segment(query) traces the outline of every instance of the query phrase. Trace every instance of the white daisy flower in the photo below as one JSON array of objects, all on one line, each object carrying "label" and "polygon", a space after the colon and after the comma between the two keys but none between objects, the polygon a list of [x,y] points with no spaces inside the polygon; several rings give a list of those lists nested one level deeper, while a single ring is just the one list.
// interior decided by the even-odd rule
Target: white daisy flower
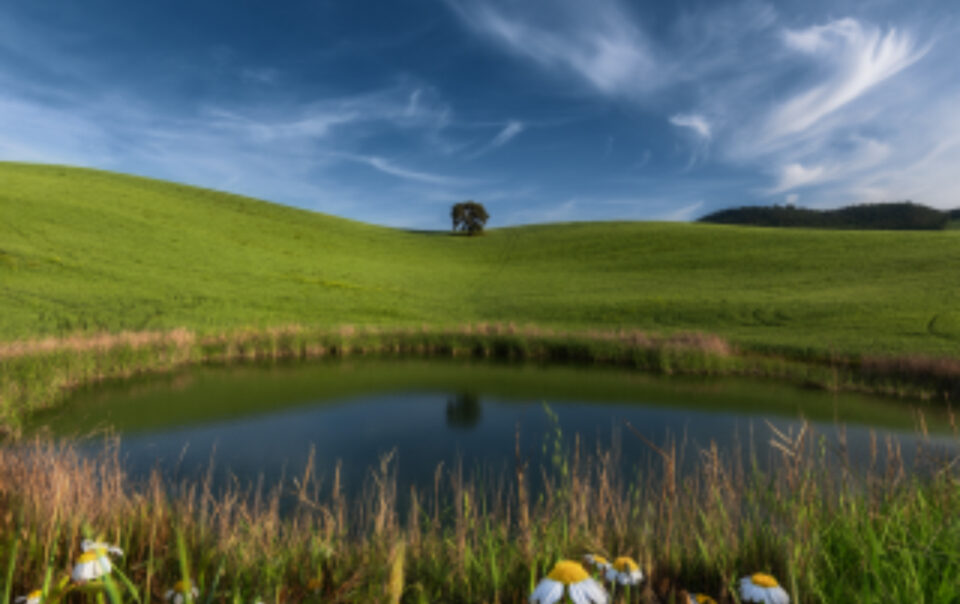
[{"label": "white daisy flower", "polygon": [[108,553],[123,556],[122,550],[118,547],[86,539],[80,544],[83,551],[72,571],[71,577],[74,582],[83,582],[97,579],[111,572],[112,568]]},{"label": "white daisy flower", "polygon": [[35,590],[24,596],[19,596],[13,601],[17,604],[40,604],[42,595],[42,590]]},{"label": "white daisy flower", "polygon": [[188,592],[194,601],[199,597],[199,591],[196,586],[184,581],[178,581],[172,589],[167,590],[164,596],[165,600],[172,602],[172,604],[184,604],[186,601],[186,596]]},{"label": "white daisy flower", "polygon": [[599,555],[592,554],[588,554],[584,556],[584,560],[589,564],[595,567],[599,570],[604,571],[610,567],[611,565],[607,558]]},{"label": "white daisy flower", "polygon": [[102,550],[91,550],[83,553],[78,559],[71,574],[71,579],[75,582],[82,582],[95,580],[111,572],[112,566],[106,552]]},{"label": "white daisy flower", "polygon": [[96,542],[89,539],[86,539],[81,542],[81,549],[85,552],[93,550],[101,550],[119,556],[123,556],[124,554],[121,548],[102,542]]},{"label": "white daisy flower", "polygon": [[614,581],[622,585],[638,585],[643,579],[643,574],[638,565],[631,557],[618,557],[614,561],[606,570],[606,580],[613,582]]},{"label": "white daisy flower", "polygon": [[546,577],[537,586],[530,598],[530,604],[555,604],[563,599],[565,591],[574,604],[607,604],[608,600],[607,594],[603,587],[590,576],[579,562],[567,560],[560,560]]},{"label": "white daisy flower", "polygon": [[762,573],[755,573],[748,577],[743,577],[740,581],[740,598],[745,602],[749,602],[757,604],[789,604],[790,598],[783,588],[779,585],[776,579],[770,575]]}]

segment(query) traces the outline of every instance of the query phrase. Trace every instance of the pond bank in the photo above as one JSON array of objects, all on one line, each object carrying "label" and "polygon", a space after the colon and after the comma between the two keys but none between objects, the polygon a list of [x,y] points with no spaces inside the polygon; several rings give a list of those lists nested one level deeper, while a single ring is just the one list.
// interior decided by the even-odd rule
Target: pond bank
[{"label": "pond bank", "polygon": [[510,324],[483,324],[449,328],[429,327],[398,329],[345,326],[335,330],[295,326],[201,334],[183,328],[165,332],[128,332],[0,343],[0,435],[17,436],[27,413],[55,406],[76,388],[100,381],[150,373],[166,373],[191,364],[304,359],[357,355],[392,355],[493,358],[511,360],[628,367],[656,374],[725,375],[773,378],[801,385],[836,391],[843,390],[918,399],[951,401],[960,393],[960,360],[913,357],[851,357],[806,350],[738,346],[714,335],[700,333],[656,334],[627,330],[555,331],[532,326],[520,327]]}]

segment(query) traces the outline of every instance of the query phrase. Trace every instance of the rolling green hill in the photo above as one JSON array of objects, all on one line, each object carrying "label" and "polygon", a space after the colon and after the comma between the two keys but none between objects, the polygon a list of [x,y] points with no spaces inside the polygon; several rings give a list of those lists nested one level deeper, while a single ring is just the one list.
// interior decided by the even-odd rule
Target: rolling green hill
[{"label": "rolling green hill", "polygon": [[160,329],[184,326],[203,332],[233,327],[289,324],[444,325],[496,321],[570,328],[627,327],[663,332],[698,330],[716,333],[739,343],[856,352],[960,356],[960,231],[892,232],[790,230],[696,224],[624,222],[555,224],[497,229],[473,238],[383,228],[219,192],[87,169],[3,163],[0,167],[0,341],[77,332]]}]

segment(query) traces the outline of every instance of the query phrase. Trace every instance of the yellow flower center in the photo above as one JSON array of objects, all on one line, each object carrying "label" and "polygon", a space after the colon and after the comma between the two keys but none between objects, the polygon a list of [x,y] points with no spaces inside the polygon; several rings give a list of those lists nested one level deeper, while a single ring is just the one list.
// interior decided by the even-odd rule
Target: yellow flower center
[{"label": "yellow flower center", "polygon": [[555,565],[552,571],[549,573],[548,578],[566,585],[578,583],[588,578],[589,576],[583,567],[579,562],[567,560],[560,560]]},{"label": "yellow flower center", "polygon": [[614,569],[620,572],[633,572],[639,570],[638,564],[630,557],[617,557],[613,564]]},{"label": "yellow flower center", "polygon": [[174,587],[174,591],[182,594],[186,594],[191,588],[190,583],[182,580],[175,583]]},{"label": "yellow flower center", "polygon": [[307,585],[307,589],[311,591],[315,591],[320,589],[323,584],[321,579],[317,578],[313,578],[309,580]]},{"label": "yellow flower center", "polygon": [[605,557],[597,555],[593,555],[593,560],[594,564],[599,565],[605,565],[609,564],[609,562]]},{"label": "yellow flower center", "polygon": [[778,587],[779,585],[776,579],[769,574],[761,573],[756,573],[751,576],[751,582],[759,587],[768,588]]},{"label": "yellow flower center", "polygon": [[34,590],[27,595],[27,599],[30,600],[35,599],[39,599],[42,595],[42,591],[40,590]]},{"label": "yellow flower center", "polygon": [[84,552],[78,559],[78,563],[89,563],[94,561],[106,555],[106,551],[94,549]]},{"label": "yellow flower center", "polygon": [[716,600],[709,596],[704,594],[697,594],[693,597],[698,604],[716,604]]}]

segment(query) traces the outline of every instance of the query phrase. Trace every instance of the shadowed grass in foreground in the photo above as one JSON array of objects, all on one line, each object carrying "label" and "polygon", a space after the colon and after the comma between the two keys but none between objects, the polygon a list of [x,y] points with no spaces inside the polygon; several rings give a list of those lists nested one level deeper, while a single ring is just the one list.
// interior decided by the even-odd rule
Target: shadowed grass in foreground
[{"label": "shadowed grass in foreground", "polygon": [[[589,553],[636,558],[648,580],[630,601],[669,602],[682,589],[712,594],[722,602],[732,602],[738,577],[757,570],[775,574],[797,602],[881,601],[947,603],[960,599],[960,471],[955,460],[938,458],[933,448],[917,456],[917,467],[904,467],[895,441],[877,443],[870,470],[854,474],[841,448],[833,451],[806,428],[794,434],[771,433],[770,449],[757,453],[718,450],[716,445],[689,452],[671,441],[655,443],[633,427],[629,428],[661,454],[662,466],[648,473],[620,474],[612,451],[581,451],[578,440],[555,432],[544,445],[554,453],[549,468],[530,468],[518,457],[513,476],[466,475],[461,468],[437,467],[434,489],[423,493],[397,484],[389,454],[370,474],[367,495],[353,502],[343,498],[338,472],[320,481],[310,469],[267,492],[237,487],[212,493],[209,483],[166,484],[157,473],[146,484],[131,483],[110,446],[98,459],[86,460],[70,449],[40,442],[0,451],[0,569],[9,569],[8,593],[21,594],[59,580],[77,560],[85,532],[124,549],[119,585],[128,601],[158,599],[188,572],[203,601],[356,602],[521,602],[559,558],[578,558]],[[681,479],[675,470],[680,455],[697,455],[700,471]],[[532,473],[542,473],[548,480],[542,494],[527,490]],[[767,472],[760,470],[757,454],[780,460]],[[295,502],[289,514],[280,513],[284,503]]]}]

